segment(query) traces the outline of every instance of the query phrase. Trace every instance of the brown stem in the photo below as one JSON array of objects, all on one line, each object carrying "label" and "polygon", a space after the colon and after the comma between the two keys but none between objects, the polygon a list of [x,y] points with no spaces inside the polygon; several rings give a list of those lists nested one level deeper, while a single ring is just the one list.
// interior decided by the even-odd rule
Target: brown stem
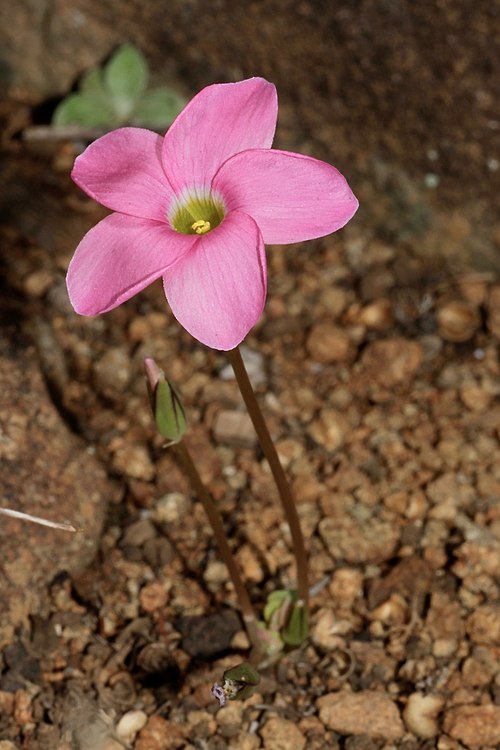
[{"label": "brown stem", "polygon": [[235,348],[226,353],[234,371],[241,393],[259,439],[260,444],[269,464],[278,489],[283,508],[291,533],[296,562],[297,576],[297,592],[299,601],[303,601],[307,612],[308,600],[308,563],[303,536],[293,496],[261,410],[251,384],[239,349]]},{"label": "brown stem", "polygon": [[229,546],[220,514],[215,505],[213,500],[201,478],[185,443],[181,441],[173,447],[181,461],[184,469],[191,483],[192,487],[203,506],[215,536],[221,558],[227,567],[242,612],[245,625],[251,642],[256,651],[261,640],[259,636],[260,629],[257,624],[257,620],[249,597],[233,555]]}]

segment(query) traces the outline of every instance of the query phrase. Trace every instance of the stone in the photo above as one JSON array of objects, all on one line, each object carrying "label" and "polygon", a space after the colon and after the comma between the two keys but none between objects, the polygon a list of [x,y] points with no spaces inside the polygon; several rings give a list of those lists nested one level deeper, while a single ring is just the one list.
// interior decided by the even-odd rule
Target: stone
[{"label": "stone", "polygon": [[180,747],[183,747],[187,728],[177,722],[165,719],[157,715],[150,716],[146,724],[141,730],[134,746],[135,750],[176,750]]},{"label": "stone", "polygon": [[425,739],[430,739],[438,734],[438,726],[437,717],[443,706],[445,701],[442,696],[432,695],[425,695],[419,692],[415,692],[410,695],[403,713],[403,717],[408,729],[418,737]]},{"label": "stone", "polygon": [[316,702],[319,712],[320,720],[329,728],[343,735],[366,735],[373,738],[379,738],[387,740],[396,740],[402,737],[404,733],[404,727],[397,707],[393,700],[385,693],[369,690],[365,690],[357,693],[352,693],[345,691],[327,694],[319,698]]},{"label": "stone", "polygon": [[377,563],[391,558],[396,547],[399,537],[399,531],[394,524],[375,518],[359,521],[346,515],[337,518],[329,517],[322,519],[319,525],[319,532],[329,552],[335,560],[343,559],[349,563]]},{"label": "stone", "polygon": [[328,324],[317,324],[311,331],[307,339],[306,346],[309,353],[314,361],[323,364],[328,364],[352,361],[354,358],[356,350],[349,337],[342,329],[336,326]]},{"label": "stone", "polygon": [[417,342],[407,340],[403,338],[394,338],[394,339],[374,341],[366,346],[361,361],[363,370],[380,386],[389,388],[399,384],[411,382],[423,360],[423,347]]},{"label": "stone", "polygon": [[146,713],[141,710],[131,710],[122,716],[117,725],[116,730],[116,735],[126,742],[133,742],[136,735],[146,725],[148,717]]},{"label": "stone", "polygon": [[458,343],[467,341],[472,338],[479,327],[481,322],[480,314],[477,308],[469,303],[456,300],[458,301],[450,301],[438,309],[437,316],[438,330],[441,337],[446,340],[451,342]]},{"label": "stone", "polygon": [[257,436],[251,420],[247,412],[232,410],[221,410],[216,416],[213,429],[215,438],[218,442],[241,447],[252,447],[256,445],[257,441]]},{"label": "stone", "polygon": [[464,705],[453,707],[445,714],[443,726],[445,732],[454,739],[461,742],[473,750],[483,747],[496,747],[500,742],[500,706],[487,704],[485,705]]},{"label": "stone", "polygon": [[67,429],[48,394],[38,367],[35,350],[27,342],[20,340],[18,331],[4,329],[0,342],[0,459],[2,479],[2,506],[61,522],[68,521],[78,529],[77,533],[56,530],[5,517],[0,518],[0,599],[4,604],[0,611],[0,647],[11,640],[15,628],[21,625],[28,626],[28,614],[40,611],[46,585],[61,571],[76,572],[85,568],[90,562],[97,548],[106,506],[106,496],[112,493],[103,469],[96,459],[85,450],[85,446]]},{"label": "stone", "polygon": [[486,604],[477,608],[469,617],[467,621],[467,632],[470,638],[476,643],[484,645],[496,645],[500,644],[500,605],[496,604]]},{"label": "stone", "polygon": [[292,748],[295,750],[304,750],[306,743],[306,738],[293,721],[280,717],[273,717],[267,721],[260,731],[264,744],[264,750],[289,750]]}]

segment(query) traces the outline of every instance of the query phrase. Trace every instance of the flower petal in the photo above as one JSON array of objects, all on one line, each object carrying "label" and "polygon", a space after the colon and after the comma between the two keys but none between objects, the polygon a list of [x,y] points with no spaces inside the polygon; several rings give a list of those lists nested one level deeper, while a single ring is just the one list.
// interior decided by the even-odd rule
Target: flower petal
[{"label": "flower petal", "polygon": [[176,264],[164,277],[164,286],[167,299],[175,316],[182,326],[197,339],[208,346],[221,350],[228,350],[237,346],[260,317],[264,306],[266,291],[266,265],[265,250],[262,237],[254,221],[243,213],[233,213],[226,216],[222,224],[210,233],[199,238],[195,247]]},{"label": "flower petal", "polygon": [[344,226],[357,210],[358,202],[344,177],[333,167],[322,161],[306,156],[285,151],[256,149],[236,154],[222,165],[213,182],[213,189],[221,195],[225,202],[227,210],[243,211],[253,217],[259,227],[266,243],[283,244],[302,241],[326,235]]},{"label": "flower petal", "polygon": [[166,173],[174,189],[179,192],[185,187],[198,190],[209,189],[211,181],[220,165],[229,158],[240,151],[253,148],[270,148],[274,135],[277,116],[277,96],[275,86],[261,78],[252,78],[237,83],[215,84],[205,88],[191,100],[174,122],[165,136],[163,146],[163,162]]},{"label": "flower petal", "polygon": [[67,285],[70,300],[76,312],[83,315],[95,315],[109,311],[130,298],[158,278],[192,247],[198,238],[177,233],[164,224],[113,213],[101,221],[86,234],[77,248],[68,268]]},{"label": "flower petal", "polygon": [[109,209],[133,216],[162,221],[166,221],[173,196],[173,192],[164,172],[161,161],[162,137],[146,129],[126,127],[116,130],[105,135],[94,142],[76,159],[72,174],[73,181],[91,197]]}]

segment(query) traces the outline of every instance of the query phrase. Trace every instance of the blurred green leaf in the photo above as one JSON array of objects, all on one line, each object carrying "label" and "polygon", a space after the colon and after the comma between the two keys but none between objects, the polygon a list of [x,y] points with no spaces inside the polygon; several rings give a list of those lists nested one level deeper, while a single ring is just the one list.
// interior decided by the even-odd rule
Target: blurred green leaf
[{"label": "blurred green leaf", "polygon": [[103,82],[102,72],[102,68],[94,68],[84,74],[81,78],[79,84],[79,91],[82,93],[86,93],[105,96],[106,92]]},{"label": "blurred green leaf", "polygon": [[103,73],[105,86],[111,95],[118,100],[135,101],[145,91],[148,78],[148,68],[144,56],[134,45],[128,43],[121,46],[113,55],[105,67]]},{"label": "blurred green leaf", "polygon": [[113,122],[113,114],[105,102],[101,97],[85,93],[74,93],[65,98],[58,106],[55,111],[52,120],[52,124],[56,126],[75,125],[80,125],[88,127],[105,127]]},{"label": "blurred green leaf", "polygon": [[287,624],[283,628],[281,632],[281,636],[284,642],[290,646],[297,647],[301,645],[304,640],[308,637],[309,631],[309,623],[308,612],[303,602],[295,604]]},{"label": "blurred green leaf", "polygon": [[185,105],[186,101],[184,97],[168,88],[159,88],[144,93],[135,108],[133,120],[136,125],[144,125],[157,128],[167,128],[174,120]]}]

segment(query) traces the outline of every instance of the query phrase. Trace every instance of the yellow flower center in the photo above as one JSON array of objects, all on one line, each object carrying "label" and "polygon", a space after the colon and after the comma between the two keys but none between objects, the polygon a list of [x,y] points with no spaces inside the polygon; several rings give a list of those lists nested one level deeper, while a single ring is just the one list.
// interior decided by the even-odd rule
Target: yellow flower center
[{"label": "yellow flower center", "polygon": [[210,231],[211,227],[210,222],[202,219],[194,222],[191,227],[196,234],[205,234]]},{"label": "yellow flower center", "polygon": [[170,215],[170,223],[173,229],[182,234],[193,234],[202,235],[206,234],[219,226],[223,219],[225,214],[225,208],[221,199],[210,194],[200,195],[195,194],[184,200],[180,198]]}]

